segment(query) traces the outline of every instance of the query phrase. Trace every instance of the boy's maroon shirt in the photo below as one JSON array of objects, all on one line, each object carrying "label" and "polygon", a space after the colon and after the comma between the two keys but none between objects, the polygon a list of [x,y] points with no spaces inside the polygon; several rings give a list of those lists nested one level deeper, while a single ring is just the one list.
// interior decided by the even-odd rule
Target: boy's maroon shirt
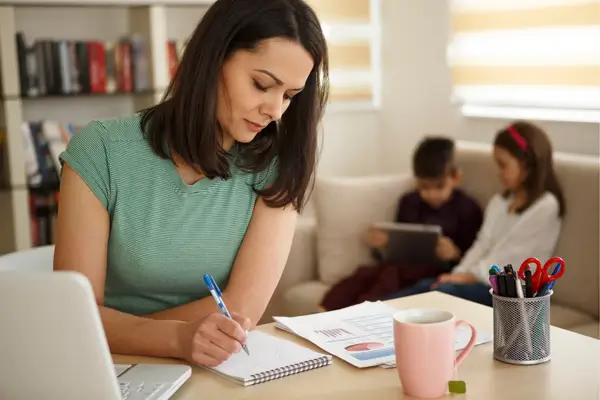
[{"label": "boy's maroon shirt", "polygon": [[[442,229],[443,235],[449,237],[461,251],[463,255],[472,246],[481,227],[483,220],[483,210],[475,200],[460,189],[455,189],[450,198],[445,204],[438,208],[434,208],[422,200],[417,191],[410,192],[401,197],[397,210],[396,222],[439,225]],[[453,265],[459,264],[457,260]]]}]

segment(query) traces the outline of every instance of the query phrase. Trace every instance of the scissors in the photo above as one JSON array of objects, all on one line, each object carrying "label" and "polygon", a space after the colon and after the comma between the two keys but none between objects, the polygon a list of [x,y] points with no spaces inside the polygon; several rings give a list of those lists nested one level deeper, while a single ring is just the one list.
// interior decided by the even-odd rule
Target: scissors
[{"label": "scissors", "polygon": [[[534,293],[538,293],[542,287],[551,283],[562,277],[565,270],[565,264],[563,259],[559,257],[553,257],[546,261],[542,268],[541,261],[534,257],[529,257],[521,265],[518,272],[518,277],[524,281],[526,280],[525,271],[530,268],[530,264],[535,264],[536,268],[532,273],[531,277],[532,283],[532,289]],[[552,265],[560,263],[561,267],[556,271],[552,271],[550,275],[548,274],[548,270]]]}]

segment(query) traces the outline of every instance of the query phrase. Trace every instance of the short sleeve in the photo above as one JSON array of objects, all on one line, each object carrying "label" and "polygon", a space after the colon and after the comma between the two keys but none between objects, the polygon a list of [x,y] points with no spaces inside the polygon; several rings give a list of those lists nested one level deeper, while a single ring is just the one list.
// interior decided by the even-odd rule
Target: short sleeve
[{"label": "short sleeve", "polygon": [[76,132],[70,140],[65,151],[60,154],[59,158],[63,167],[65,162],[83,179],[105,208],[108,209],[110,194],[110,180],[108,150],[106,144],[106,128],[100,121],[93,121],[86,125]]},{"label": "short sleeve", "polygon": [[254,183],[255,189],[259,190],[263,190],[269,187],[274,182],[277,177],[278,173],[278,159],[274,158],[268,167],[264,170],[256,174],[256,178]]}]

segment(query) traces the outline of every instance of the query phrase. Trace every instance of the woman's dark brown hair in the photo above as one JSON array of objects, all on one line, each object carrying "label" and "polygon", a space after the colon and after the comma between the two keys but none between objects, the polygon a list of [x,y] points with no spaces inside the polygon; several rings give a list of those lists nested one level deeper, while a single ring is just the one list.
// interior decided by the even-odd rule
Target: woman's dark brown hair
[{"label": "woman's dark brown hair", "polygon": [[523,212],[541,196],[546,191],[552,193],[556,198],[559,204],[559,216],[564,216],[566,209],[564,196],[553,166],[553,151],[551,143],[546,133],[538,126],[529,122],[518,121],[497,133],[494,145],[503,148],[522,163],[526,170],[526,176],[523,184],[527,194],[527,202],[518,212]]},{"label": "woman's dark brown hair", "polygon": [[265,39],[280,37],[288,38],[302,45],[313,58],[314,66],[305,84],[304,90],[295,96],[280,121],[274,121],[266,127],[249,143],[238,143],[239,155],[237,166],[243,170],[256,173],[265,170],[276,159],[278,170],[277,176],[271,185],[263,190],[255,190],[270,207],[283,207],[291,204],[299,211],[303,209],[316,165],[318,127],[328,96],[328,49],[318,18],[312,9],[302,0],[217,0],[207,11],[188,42],[177,71],[161,103],[142,111],[141,126],[154,152],[162,158],[170,158],[173,151],[185,162],[210,179],[217,178],[230,179],[229,155],[220,145],[220,131],[216,115],[218,84],[223,64],[238,50],[253,50]]}]

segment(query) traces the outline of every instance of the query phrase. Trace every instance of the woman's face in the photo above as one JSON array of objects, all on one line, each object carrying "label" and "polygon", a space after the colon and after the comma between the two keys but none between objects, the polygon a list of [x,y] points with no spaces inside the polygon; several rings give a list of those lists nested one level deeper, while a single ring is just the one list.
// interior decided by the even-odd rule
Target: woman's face
[{"label": "woman's face", "polygon": [[518,190],[521,186],[525,178],[525,169],[520,161],[503,148],[494,145],[494,157],[498,170],[499,178],[502,184],[506,189],[513,190]]},{"label": "woman's face", "polygon": [[273,121],[279,120],[290,104],[292,98],[302,90],[313,67],[313,60],[309,53],[298,43],[285,38],[272,38],[263,41],[254,51],[241,50],[234,53],[223,66],[219,86],[217,112],[218,121],[223,130],[223,147],[229,149],[234,141],[245,143],[250,142],[263,128]]}]

